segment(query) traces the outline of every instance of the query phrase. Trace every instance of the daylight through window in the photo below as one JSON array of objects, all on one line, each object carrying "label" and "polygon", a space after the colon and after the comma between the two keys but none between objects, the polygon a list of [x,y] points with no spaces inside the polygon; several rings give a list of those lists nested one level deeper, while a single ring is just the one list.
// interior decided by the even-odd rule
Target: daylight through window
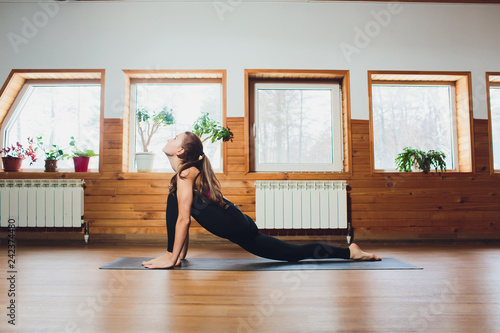
[{"label": "daylight through window", "polygon": [[[147,110],[151,113],[165,109],[173,115],[174,124],[159,127],[157,132],[152,136],[148,151],[156,153],[152,171],[163,172],[171,172],[170,166],[162,150],[168,139],[184,131],[191,131],[196,120],[204,113],[208,113],[211,119],[223,124],[222,105],[222,85],[218,83],[132,83],[131,88],[132,93],[131,106],[131,142],[130,167],[131,171],[137,170],[134,157],[136,152],[144,152],[136,115],[136,110],[141,109]],[[214,170],[222,172],[222,141],[212,143],[208,140],[204,142],[204,151],[211,161]]]},{"label": "daylight through window", "polygon": [[490,106],[492,137],[493,159],[493,164],[494,170],[500,170],[500,89],[499,85],[494,87],[490,87]]},{"label": "daylight through window", "polygon": [[[80,149],[90,149],[99,154],[100,138],[100,111],[101,93],[99,84],[43,84],[38,82],[31,84],[26,84],[18,95],[17,100],[14,104],[15,110],[8,114],[6,124],[2,129],[4,134],[4,146],[9,146],[18,142],[25,144],[28,137],[35,138],[41,136],[46,145],[56,144],[62,148],[68,148],[72,135],[76,140]],[[39,149],[37,153],[38,161],[31,166],[27,163],[23,163],[23,169],[44,169],[44,154]],[[58,169],[73,169],[73,164],[71,160],[63,160],[58,162]],[[89,169],[98,169],[99,157],[90,158]],[[70,152],[69,148],[66,152]]]},{"label": "daylight through window", "polygon": [[404,147],[410,147],[424,151],[437,150],[445,153],[447,170],[455,170],[457,163],[457,143],[455,97],[454,87],[450,85],[416,85],[372,84],[372,113],[373,129],[374,163],[375,169],[391,171],[395,170],[395,157],[402,152]]},{"label": "daylight through window", "polygon": [[342,136],[340,98],[339,84],[288,84],[260,83],[255,85],[254,117],[255,121],[253,128],[255,171],[342,171],[343,167],[342,154]]}]

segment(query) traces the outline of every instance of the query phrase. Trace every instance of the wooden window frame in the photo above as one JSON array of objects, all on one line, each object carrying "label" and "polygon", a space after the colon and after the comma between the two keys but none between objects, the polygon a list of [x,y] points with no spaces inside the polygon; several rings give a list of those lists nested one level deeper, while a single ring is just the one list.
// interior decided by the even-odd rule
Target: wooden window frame
[{"label": "wooden window frame", "polygon": [[489,140],[488,142],[489,146],[490,174],[492,175],[497,174],[495,175],[500,175],[500,169],[494,169],[494,165],[493,142],[493,127],[491,111],[490,90],[491,87],[500,87],[500,72],[486,72],[486,94],[487,98],[488,120],[488,134]]},{"label": "wooden window frame", "polygon": [[[472,98],[471,73],[467,72],[401,71],[368,71],[369,120],[370,142],[370,166],[372,174],[377,174],[400,173],[396,171],[375,170],[374,147],[373,111],[372,102],[372,84],[425,84],[429,85],[442,84],[452,85],[455,89],[456,127],[457,133],[456,149],[458,153],[458,165],[456,170],[446,172],[448,173],[468,174],[475,172],[474,150]],[[420,173],[409,173],[412,174],[422,174]]]},{"label": "wooden window frame", "polygon": [[[245,96],[245,115],[244,119],[245,153],[245,168],[244,173],[247,175],[251,174],[261,178],[292,179],[308,179],[312,178],[333,179],[344,179],[352,175],[352,154],[351,131],[350,100],[350,82],[348,70],[293,70],[285,69],[281,70],[277,69],[244,69]],[[276,172],[258,172],[251,170],[251,140],[250,136],[251,130],[251,125],[254,121],[254,111],[253,107],[254,95],[254,85],[259,83],[331,83],[339,83],[341,86],[342,120],[343,142],[343,172]]]},{"label": "wooden window frame", "polygon": [[[222,124],[225,128],[227,121],[227,102],[226,93],[227,87],[226,80],[226,70],[122,70],[125,74],[125,93],[124,106],[123,129],[123,145],[122,168],[122,172],[130,173],[129,168],[130,131],[130,117],[131,95],[131,87],[133,83],[220,83],[222,86],[222,99],[221,103],[222,109]],[[227,143],[222,141],[222,174],[227,174]]]},{"label": "wooden window frame", "polygon": [[[104,101],[105,91],[104,87],[105,77],[105,69],[12,69],[0,91],[0,128],[14,105],[14,104],[25,84],[36,84],[37,80],[46,83],[51,80],[62,81],[70,81],[75,83],[79,81],[89,82],[88,80],[96,81],[100,86],[101,93],[100,100],[100,136],[99,149],[102,153],[104,149],[103,133],[104,125]],[[103,169],[103,157],[99,158],[99,170],[90,173],[100,173]],[[41,168],[40,170],[33,170],[25,171],[22,173],[39,172],[44,172]]]}]

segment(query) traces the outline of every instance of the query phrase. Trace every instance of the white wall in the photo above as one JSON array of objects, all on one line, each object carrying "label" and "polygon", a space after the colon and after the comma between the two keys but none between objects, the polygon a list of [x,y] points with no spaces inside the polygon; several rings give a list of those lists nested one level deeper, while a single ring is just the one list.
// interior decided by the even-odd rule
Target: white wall
[{"label": "white wall", "polygon": [[411,70],[472,71],[475,118],[486,119],[485,71],[500,71],[500,58],[499,27],[500,5],[449,5],[440,4],[340,2],[325,3],[285,2],[243,2],[226,0],[213,2],[106,2],[102,3],[84,2],[0,3],[0,82],[4,82],[12,68],[106,68],[106,94],[105,117],[121,118],[123,113],[124,69],[227,69],[228,77],[227,98],[228,116],[244,116],[243,69],[349,69],[351,74],[352,119],[368,119],[367,70]]}]

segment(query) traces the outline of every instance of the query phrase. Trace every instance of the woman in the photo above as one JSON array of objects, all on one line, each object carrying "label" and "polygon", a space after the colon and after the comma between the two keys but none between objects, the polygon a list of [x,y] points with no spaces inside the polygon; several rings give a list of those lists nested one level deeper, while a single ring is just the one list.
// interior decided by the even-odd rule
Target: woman
[{"label": "woman", "polygon": [[269,259],[289,261],[296,261],[309,258],[314,259],[339,258],[361,260],[382,260],[373,254],[362,251],[355,243],[348,248],[341,248],[323,244],[293,245],[260,233],[256,225],[252,219],[243,213],[233,204],[223,197],[220,188],[220,184],[214,173],[209,160],[203,151],[202,141],[194,134],[190,132],[185,132],[168,141],[163,151],[167,156],[175,174],[171,180],[167,205],[167,225],[168,241],[167,252],[158,258],[142,263],[146,268],[170,268],[181,265],[181,259],[185,258],[187,252],[190,217],[193,216],[200,225],[215,235],[229,240],[237,244],[252,254]]}]

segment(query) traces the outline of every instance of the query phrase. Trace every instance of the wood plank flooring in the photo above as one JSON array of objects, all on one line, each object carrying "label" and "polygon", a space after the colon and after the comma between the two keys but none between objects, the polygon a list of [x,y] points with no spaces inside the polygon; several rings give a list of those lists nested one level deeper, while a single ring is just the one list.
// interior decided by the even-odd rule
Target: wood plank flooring
[{"label": "wood plank flooring", "polygon": [[[1,303],[0,332],[360,332],[500,332],[500,244],[441,244],[437,243],[415,244],[359,244],[383,257],[393,257],[423,267],[423,270],[372,271],[268,271],[238,272],[165,270],[161,271],[115,271],[98,269],[101,265],[123,256],[157,256],[163,252],[163,247],[158,245],[92,243],[86,246],[79,242],[66,242],[60,245],[56,241],[36,242],[27,240],[19,241],[16,250],[16,326],[8,324],[9,286],[7,262],[7,246],[5,239],[1,239],[0,299]],[[253,256],[234,246],[192,244],[189,253],[190,257],[241,258]]]}]

